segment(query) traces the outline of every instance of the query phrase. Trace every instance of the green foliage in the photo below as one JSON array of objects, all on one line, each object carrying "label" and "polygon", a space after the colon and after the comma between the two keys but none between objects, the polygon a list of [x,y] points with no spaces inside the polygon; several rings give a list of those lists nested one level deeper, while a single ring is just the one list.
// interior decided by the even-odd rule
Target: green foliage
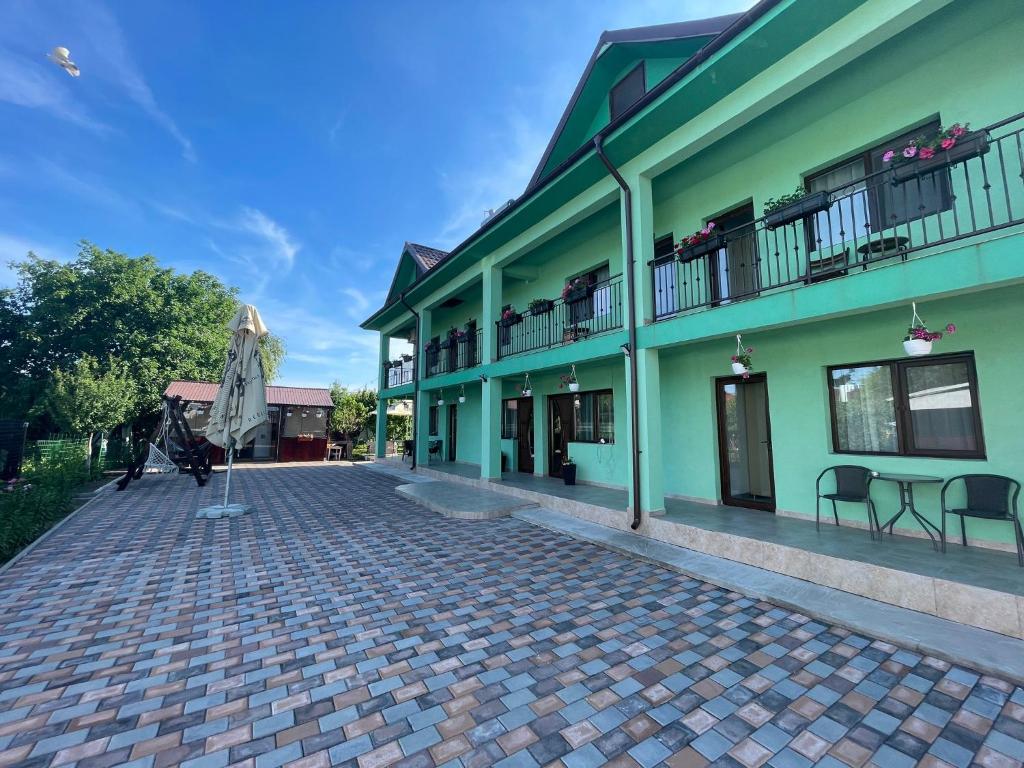
[{"label": "green foliage", "polygon": [[390,414],[387,417],[387,440],[396,441],[400,441],[411,438],[412,428],[412,417],[408,415]]},{"label": "green foliage", "polygon": [[377,408],[377,395],[375,391],[368,389],[349,390],[336,381],[331,385],[331,396],[334,408],[331,414],[330,425],[331,432],[339,432],[352,436],[360,434],[371,422],[370,412]]},{"label": "green foliage", "polygon": [[73,509],[74,489],[89,480],[82,443],[69,442],[65,450],[49,451],[46,455],[27,458],[23,470],[22,481],[11,485],[10,489],[0,493],[0,563],[7,561],[21,549],[36,539]]},{"label": "green foliage", "polygon": [[48,390],[42,404],[62,431],[78,434],[86,434],[98,431],[106,431],[126,422],[137,410],[138,394],[124,363],[112,357],[103,366],[92,356],[85,354],[66,371],[58,369],[53,372]]},{"label": "green foliage", "polygon": [[809,194],[802,186],[798,186],[793,193],[782,195],[777,198],[769,198],[764,202],[763,215],[766,215],[800,200]]},{"label": "green foliage", "polygon": [[[118,395],[112,399],[122,403],[124,379],[130,380],[134,394],[133,411],[121,419],[152,414],[159,410],[161,394],[171,379],[220,380],[230,334],[227,325],[238,307],[237,290],[202,270],[187,274],[161,267],[153,256],[132,257],[82,241],[77,259],[66,263],[41,258],[30,253],[27,261],[11,264],[19,279],[16,288],[0,291],[0,414],[19,418],[31,412],[37,429],[52,428],[72,415],[50,405],[63,401],[48,396],[75,380],[116,382]],[[271,337],[262,343],[267,380],[273,380],[285,353],[281,340]],[[99,361],[93,369],[88,361]]]}]

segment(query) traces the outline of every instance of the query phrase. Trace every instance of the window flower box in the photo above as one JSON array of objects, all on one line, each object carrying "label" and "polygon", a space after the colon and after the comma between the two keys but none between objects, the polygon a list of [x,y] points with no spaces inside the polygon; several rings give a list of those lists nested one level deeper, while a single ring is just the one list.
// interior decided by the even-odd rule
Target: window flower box
[{"label": "window flower box", "polygon": [[531,301],[529,307],[530,314],[535,316],[550,313],[554,307],[554,303],[552,300],[544,299],[536,299]]},{"label": "window flower box", "polygon": [[778,227],[795,222],[828,209],[830,205],[830,196],[827,191],[823,190],[804,195],[800,198],[765,211],[764,222],[767,229],[772,230]]},{"label": "window flower box", "polygon": [[725,247],[725,238],[721,235],[712,235],[706,239],[692,245],[684,246],[677,249],[677,256],[680,262],[685,263],[709,254],[714,253]]},{"label": "window flower box", "polygon": [[566,303],[571,304],[588,298],[590,294],[591,290],[589,285],[585,283],[581,283],[571,287],[567,286],[567,290],[563,291],[563,297]]},{"label": "window flower box", "polygon": [[499,325],[504,328],[509,328],[518,324],[522,321],[522,315],[514,310],[504,312],[499,322]]},{"label": "window flower box", "polygon": [[945,167],[959,163],[986,154],[989,150],[988,136],[983,130],[966,134],[959,139],[956,144],[946,150],[940,150],[930,157],[919,159],[913,162],[904,163],[893,166],[893,182],[895,186],[935,172]]},{"label": "window flower box", "polygon": [[453,337],[448,337],[440,342],[440,348],[445,350],[449,349],[454,345],[455,341]]},{"label": "window flower box", "polygon": [[406,363],[411,362],[412,362],[413,358],[411,354],[402,354],[401,357],[401,361]]}]

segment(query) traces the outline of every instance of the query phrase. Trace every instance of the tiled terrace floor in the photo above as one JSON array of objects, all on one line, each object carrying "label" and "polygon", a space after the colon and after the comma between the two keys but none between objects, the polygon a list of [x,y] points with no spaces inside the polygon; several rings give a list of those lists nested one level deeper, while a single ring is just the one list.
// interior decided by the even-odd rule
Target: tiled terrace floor
[{"label": "tiled terrace floor", "polygon": [[474,523],[445,519],[395,495],[396,479],[344,465],[239,471],[238,495],[260,511],[232,520],[195,521],[194,510],[215,498],[223,475],[201,490],[185,478],[147,478],[86,508],[0,577],[0,765],[153,766],[449,766],[745,765],[1020,765],[1024,757],[1024,690],[704,583],[511,519]]},{"label": "tiled terrace floor", "polygon": [[[939,578],[1017,595],[1024,595],[1024,569],[1018,568],[1015,554],[978,547],[962,547],[959,543],[959,528],[955,528],[949,539],[946,554],[937,553],[927,538],[885,534],[883,543],[873,542],[866,529],[830,525],[831,511],[823,509],[823,525],[818,530],[813,521],[741,508],[706,504],[675,498],[666,498],[666,520],[763,541],[782,544],[825,555],[877,565],[930,577]],[[565,486],[559,479],[506,471],[500,484],[617,510],[626,510],[627,491],[590,485]],[[430,469],[463,477],[480,477],[477,465],[438,462],[429,464]],[[882,518],[891,515],[891,510],[879,509]]]}]

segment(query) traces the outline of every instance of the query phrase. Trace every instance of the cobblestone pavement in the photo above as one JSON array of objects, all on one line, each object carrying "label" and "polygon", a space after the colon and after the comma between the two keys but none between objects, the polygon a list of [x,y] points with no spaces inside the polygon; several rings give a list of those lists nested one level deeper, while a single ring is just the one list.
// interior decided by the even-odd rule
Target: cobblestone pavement
[{"label": "cobblestone pavement", "polygon": [[252,766],[554,766],[826,765],[1020,765],[1024,755],[1024,690],[926,657],[511,519],[474,523],[444,519],[395,495],[395,479],[359,468],[335,466],[238,470],[238,493],[260,509],[254,516],[218,521],[194,521],[194,509],[216,497],[222,476],[204,490],[181,478],[146,478],[84,510],[0,578],[0,765]]}]

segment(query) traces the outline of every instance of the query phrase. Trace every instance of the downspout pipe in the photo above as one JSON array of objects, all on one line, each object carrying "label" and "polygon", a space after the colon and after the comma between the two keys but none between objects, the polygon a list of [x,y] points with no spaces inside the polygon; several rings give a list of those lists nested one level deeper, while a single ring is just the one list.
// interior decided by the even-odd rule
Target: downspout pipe
[{"label": "downspout pipe", "polygon": [[602,135],[599,133],[594,139],[595,152],[616,182],[622,190],[625,203],[626,251],[627,266],[626,273],[626,284],[629,307],[627,322],[629,351],[628,358],[630,379],[631,403],[632,465],[633,517],[631,527],[634,531],[639,528],[642,520],[640,468],[639,427],[639,403],[637,361],[636,297],[634,268],[635,262],[631,189],[619,172],[604,152]]},{"label": "downspout pipe", "polygon": [[[418,399],[419,379],[418,372],[420,361],[417,349],[414,349],[413,384],[412,429],[413,451],[410,470],[416,470],[417,442],[417,417]],[[417,348],[421,348],[420,327],[421,320],[419,313],[406,301],[405,290],[398,296],[401,302],[415,318],[415,343]]]}]

